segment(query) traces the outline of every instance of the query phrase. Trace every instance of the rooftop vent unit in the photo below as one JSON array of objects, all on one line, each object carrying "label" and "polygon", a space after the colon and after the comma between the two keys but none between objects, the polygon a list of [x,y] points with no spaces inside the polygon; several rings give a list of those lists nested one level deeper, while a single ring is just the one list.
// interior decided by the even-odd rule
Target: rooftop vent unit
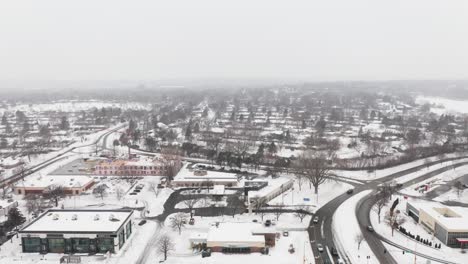
[{"label": "rooftop vent unit", "polygon": [[73,214],[72,216],[72,220],[77,220],[77,214]]},{"label": "rooftop vent unit", "polygon": [[109,216],[109,220],[112,221],[113,221],[115,217],[113,216],[115,215],[111,214]]},{"label": "rooftop vent unit", "polygon": [[98,215],[97,213],[94,217],[94,220],[97,221],[100,219],[99,213]]},{"label": "rooftop vent unit", "polygon": [[59,215],[58,214],[54,214],[53,216],[53,220],[58,220],[59,219]]}]

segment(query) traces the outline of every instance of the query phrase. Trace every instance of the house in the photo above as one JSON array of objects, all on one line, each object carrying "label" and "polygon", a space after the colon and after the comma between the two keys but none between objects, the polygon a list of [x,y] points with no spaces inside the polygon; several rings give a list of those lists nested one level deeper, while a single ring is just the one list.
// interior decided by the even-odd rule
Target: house
[{"label": "house", "polygon": [[111,252],[114,253],[120,250],[129,239],[133,231],[133,224],[132,220],[133,210],[57,210],[53,209],[47,211],[19,231],[21,238],[22,251],[26,253],[63,253],[67,254],[80,253],[90,254]]}]

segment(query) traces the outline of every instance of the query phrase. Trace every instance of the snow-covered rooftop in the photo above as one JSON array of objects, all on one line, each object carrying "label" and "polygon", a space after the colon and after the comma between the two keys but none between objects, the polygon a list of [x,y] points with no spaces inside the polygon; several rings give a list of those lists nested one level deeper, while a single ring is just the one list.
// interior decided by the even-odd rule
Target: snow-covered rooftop
[{"label": "snow-covered rooftop", "polygon": [[224,223],[219,223],[218,227],[214,226],[211,227],[208,233],[207,240],[209,242],[257,242],[264,243],[265,241],[264,236],[258,235],[253,235],[253,231],[262,227],[262,223],[238,222],[222,222]]},{"label": "snow-covered rooftop", "polygon": [[423,211],[429,215],[441,225],[447,229],[452,231],[463,232],[468,232],[468,208],[457,207],[453,206],[448,207],[439,203],[431,202],[419,202],[415,203],[411,202],[412,205],[418,208]]},{"label": "snow-covered rooftop", "polygon": [[21,230],[22,233],[60,232],[67,233],[83,232],[84,233],[115,232],[119,229],[128,218],[133,214],[133,210],[49,210],[34,221]]},{"label": "snow-covered rooftop", "polygon": [[49,186],[54,185],[61,186],[65,188],[77,188],[85,186],[92,182],[93,182],[93,178],[89,176],[63,175],[50,175],[46,176],[40,176],[30,177],[23,181],[18,182],[16,186],[18,187],[33,188],[46,188]]}]

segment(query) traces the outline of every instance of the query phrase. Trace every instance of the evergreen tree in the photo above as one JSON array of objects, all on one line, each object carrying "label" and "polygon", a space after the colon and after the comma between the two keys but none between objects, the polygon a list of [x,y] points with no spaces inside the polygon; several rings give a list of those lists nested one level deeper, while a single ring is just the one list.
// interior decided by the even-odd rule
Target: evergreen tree
[{"label": "evergreen tree", "polygon": [[20,225],[26,221],[25,217],[22,214],[17,207],[12,207],[14,208],[9,209],[8,214],[8,219],[6,225],[13,228],[18,227],[16,226]]}]

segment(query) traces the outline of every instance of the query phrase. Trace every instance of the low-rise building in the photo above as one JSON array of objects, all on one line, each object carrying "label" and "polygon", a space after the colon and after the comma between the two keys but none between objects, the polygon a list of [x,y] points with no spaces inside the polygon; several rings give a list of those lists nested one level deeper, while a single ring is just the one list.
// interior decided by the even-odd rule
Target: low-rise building
[{"label": "low-rise building", "polygon": [[436,203],[412,203],[408,202],[406,208],[407,214],[433,233],[441,242],[450,247],[459,247],[467,241],[468,237],[468,208],[453,207],[449,207]]},{"label": "low-rise building", "polygon": [[54,210],[47,211],[19,231],[22,241],[22,251],[26,253],[31,253],[35,252],[43,254],[50,253],[67,253],[65,254],[80,253],[92,254],[99,253],[116,252],[122,248],[133,232],[132,210]]},{"label": "low-rise building", "polygon": [[266,247],[273,247],[275,244],[275,239],[277,231],[272,227],[264,227],[261,223],[243,222],[224,222],[222,223],[217,223],[211,226],[207,234],[195,234],[190,237],[190,241],[192,245],[199,244],[204,244],[214,252],[233,253],[244,253],[259,252]]},{"label": "low-rise building", "polygon": [[197,169],[193,169],[184,167],[179,172],[171,183],[175,187],[199,187],[208,186],[222,185],[226,187],[234,187],[238,185],[238,178],[236,174],[216,171],[210,171]]},{"label": "low-rise building", "polygon": [[59,186],[63,187],[65,194],[74,195],[78,195],[90,189],[95,183],[92,177],[87,176],[53,175],[46,176],[28,177],[24,181],[20,181],[16,182],[13,188],[14,193],[19,195],[36,194],[42,194],[49,189],[50,186]]},{"label": "low-rise building", "polygon": [[168,170],[176,169],[174,170],[178,171],[181,166],[181,162],[178,160],[166,160],[157,158],[155,159],[125,160],[104,160],[98,163],[94,168],[94,174],[108,176],[108,175],[115,176],[164,176],[168,175]]}]

